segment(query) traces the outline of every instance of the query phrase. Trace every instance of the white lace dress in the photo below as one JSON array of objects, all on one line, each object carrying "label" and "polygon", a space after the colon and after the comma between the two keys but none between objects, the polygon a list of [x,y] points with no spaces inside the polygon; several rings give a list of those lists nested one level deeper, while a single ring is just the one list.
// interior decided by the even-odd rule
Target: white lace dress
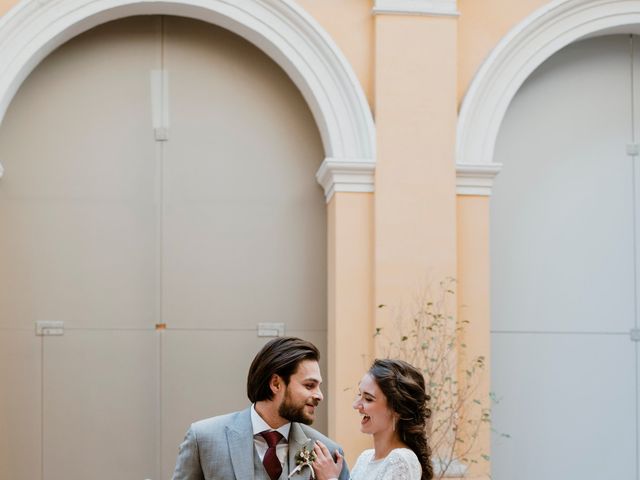
[{"label": "white lace dress", "polygon": [[415,454],[412,450],[405,448],[398,448],[391,451],[384,459],[374,460],[374,449],[366,450],[359,456],[351,473],[351,480],[421,480],[422,473],[419,461]]}]

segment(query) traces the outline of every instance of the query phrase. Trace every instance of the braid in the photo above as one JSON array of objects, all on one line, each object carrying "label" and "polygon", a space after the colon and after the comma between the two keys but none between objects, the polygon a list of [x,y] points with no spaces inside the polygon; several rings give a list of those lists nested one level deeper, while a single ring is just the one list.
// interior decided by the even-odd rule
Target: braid
[{"label": "braid", "polygon": [[[418,415],[415,419],[406,420],[401,418],[398,422],[397,427],[401,440],[415,453],[422,467],[422,480],[431,480],[433,477],[433,469],[430,458],[432,453],[425,433],[427,416],[423,412],[421,420]],[[430,417],[430,410],[424,409],[428,411]]]}]

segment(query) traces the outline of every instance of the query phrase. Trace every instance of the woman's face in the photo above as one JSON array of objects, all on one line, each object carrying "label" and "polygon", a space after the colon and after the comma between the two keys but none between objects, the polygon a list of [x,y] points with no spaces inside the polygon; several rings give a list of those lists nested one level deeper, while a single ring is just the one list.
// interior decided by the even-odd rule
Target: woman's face
[{"label": "woman's face", "polygon": [[371,374],[367,373],[362,378],[359,385],[359,392],[353,404],[353,408],[357,410],[362,417],[360,427],[361,432],[374,435],[381,432],[392,431],[394,427],[394,413],[388,405],[386,397],[380,389],[374,378]]}]

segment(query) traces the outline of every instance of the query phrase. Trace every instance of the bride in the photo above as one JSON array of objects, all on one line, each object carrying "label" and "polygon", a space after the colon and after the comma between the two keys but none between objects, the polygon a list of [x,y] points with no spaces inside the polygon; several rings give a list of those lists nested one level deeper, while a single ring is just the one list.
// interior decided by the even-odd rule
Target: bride
[{"label": "bride", "polygon": [[[433,474],[429,448],[425,431],[427,420],[431,413],[426,404],[429,398],[425,391],[424,378],[420,371],[406,362],[399,360],[377,359],[360,381],[359,392],[353,406],[362,416],[360,428],[361,432],[373,435],[374,449],[366,450],[359,456],[351,474],[351,480],[432,480]],[[336,462],[324,444],[317,442],[314,450],[316,457],[313,466],[317,480],[336,480],[342,468],[343,457],[336,451]]]}]

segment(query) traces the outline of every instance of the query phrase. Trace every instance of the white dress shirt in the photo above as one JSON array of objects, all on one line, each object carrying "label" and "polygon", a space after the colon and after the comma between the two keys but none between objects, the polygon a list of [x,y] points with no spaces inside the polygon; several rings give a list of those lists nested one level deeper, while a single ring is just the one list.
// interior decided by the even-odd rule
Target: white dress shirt
[{"label": "white dress shirt", "polygon": [[268,445],[265,439],[260,434],[261,432],[274,430],[279,432],[283,437],[276,446],[276,454],[282,465],[283,465],[287,457],[288,449],[288,440],[291,423],[286,424],[277,429],[271,428],[260,416],[255,409],[255,404],[253,404],[251,408],[251,418],[253,430],[254,442],[260,461],[263,461],[265,455],[268,448]]}]

